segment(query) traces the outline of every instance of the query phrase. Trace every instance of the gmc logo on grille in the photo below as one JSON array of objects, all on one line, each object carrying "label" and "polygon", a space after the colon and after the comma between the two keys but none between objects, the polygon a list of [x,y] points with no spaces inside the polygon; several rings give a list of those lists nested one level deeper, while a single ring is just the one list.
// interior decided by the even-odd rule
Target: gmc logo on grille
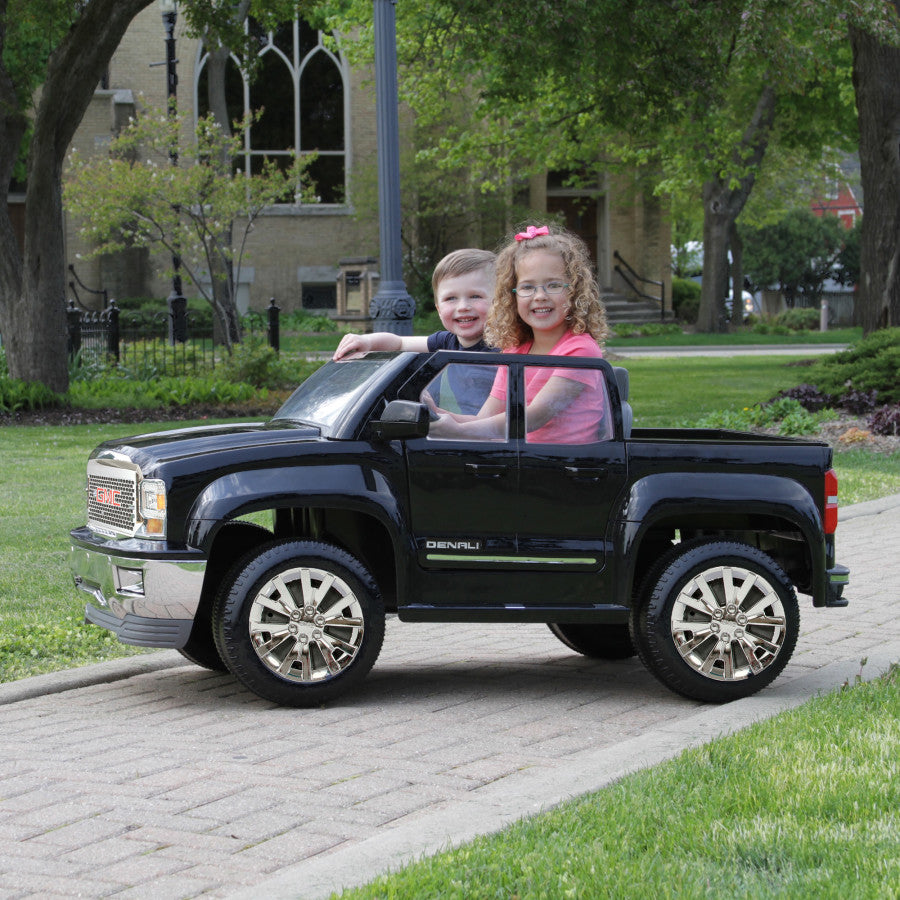
[{"label": "gmc logo on grille", "polygon": [[121,494],[121,490],[99,487],[95,491],[95,498],[96,502],[102,505],[116,507],[121,507],[119,500]]}]

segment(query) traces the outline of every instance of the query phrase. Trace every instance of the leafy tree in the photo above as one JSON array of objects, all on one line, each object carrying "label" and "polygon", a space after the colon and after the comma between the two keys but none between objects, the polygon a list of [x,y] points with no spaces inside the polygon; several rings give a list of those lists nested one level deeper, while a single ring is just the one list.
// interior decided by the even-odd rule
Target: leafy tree
[{"label": "leafy tree", "polygon": [[[723,328],[729,245],[737,241],[736,223],[772,150],[817,160],[824,147],[845,146],[856,137],[846,25],[878,31],[889,27],[889,17],[880,4],[859,4],[849,0],[723,0],[714,4],[686,0],[534,0],[528,3],[499,0],[488,7],[477,0],[409,0],[397,8],[404,97],[423,121],[457,98],[475,112],[439,137],[425,154],[440,165],[480,164],[495,175],[479,187],[504,192],[509,180],[549,169],[626,165],[643,176],[641,187],[669,195],[692,193],[703,205],[704,280],[699,323],[704,331]],[[364,17],[365,0],[332,0],[332,13],[345,28]]]},{"label": "leafy tree", "polygon": [[[236,298],[247,239],[261,211],[273,203],[299,200],[304,170],[312,158],[295,159],[292,168],[283,171],[273,163],[266,163],[261,174],[251,176],[223,169],[217,162],[235,155],[250,122],[236,123],[231,134],[226,134],[211,115],[197,122],[193,158],[182,155],[179,166],[172,166],[168,155],[181,130],[180,118],[160,113],[136,118],[112,143],[109,157],[85,162],[73,159],[73,177],[65,187],[66,206],[83,220],[82,234],[94,245],[94,254],[114,252],[126,247],[160,245],[179,257],[189,278],[212,307],[227,347],[240,337]],[[212,285],[207,289],[203,275],[210,274]]]},{"label": "leafy tree", "polygon": [[[62,167],[71,140],[114,51],[133,17],[152,0],[0,0],[0,326],[11,377],[40,382],[59,392],[69,386],[65,346],[65,262],[61,196]],[[31,121],[31,138],[26,167],[26,209],[24,252],[20,253],[9,217],[7,201],[10,178],[20,158],[20,148]],[[41,48],[34,57],[29,57],[29,46]],[[39,83],[42,90],[35,96],[34,88]]]},{"label": "leafy tree", "polygon": [[755,229],[742,229],[744,248],[744,269],[755,290],[777,285],[784,295],[788,306],[793,307],[798,295],[807,295],[816,301],[820,298],[824,281],[833,275],[835,264],[845,240],[846,231],[836,216],[816,216],[811,210],[800,209],[789,212],[779,223]]},{"label": "leafy tree", "polygon": [[[0,323],[10,374],[25,381],[40,381],[56,391],[65,391],[68,385],[64,303],[66,279],[62,208],[62,169],[69,146],[97,86],[132,19],[153,0],[0,0]],[[185,0],[180,9],[192,17],[196,9],[198,27],[227,29],[233,20],[234,4],[227,0]],[[11,176],[21,180],[24,172],[26,183],[24,248],[20,251],[9,216],[7,200]],[[287,0],[257,0],[259,16],[270,8],[281,16]],[[29,138],[25,153],[22,142]]]},{"label": "leafy tree", "polygon": [[850,35],[853,52],[853,75],[859,119],[859,149],[865,212],[861,228],[860,259],[861,277],[858,284],[856,316],[865,333],[888,326],[900,326],[900,159],[897,134],[900,129],[900,42],[896,23],[900,17],[900,0],[891,0],[883,5],[894,14],[893,28],[871,29],[855,21],[851,22]]}]

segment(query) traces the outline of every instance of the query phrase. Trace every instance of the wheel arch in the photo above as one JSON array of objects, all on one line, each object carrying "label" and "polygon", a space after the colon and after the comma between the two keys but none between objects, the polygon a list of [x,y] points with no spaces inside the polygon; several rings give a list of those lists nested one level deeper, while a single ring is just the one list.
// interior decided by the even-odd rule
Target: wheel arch
[{"label": "wheel arch", "polygon": [[[201,604],[210,604],[221,579],[234,562],[254,547],[268,540],[287,538],[323,540],[341,547],[361,560],[375,577],[388,608],[396,607],[402,547],[398,545],[402,512],[386,478],[382,474],[358,465],[331,465],[318,467],[266,469],[224,476],[208,485],[195,500],[188,519],[188,542],[204,551],[209,559]],[[271,532],[238,520],[243,516],[270,510],[274,516]]]},{"label": "wheel arch", "polygon": [[685,540],[702,536],[738,541],[765,551],[785,570],[798,589],[816,597],[826,590],[826,550],[820,513],[810,492],[796,480],[781,476],[726,473],[678,473],[670,475],[652,475],[633,483],[616,526],[617,577],[619,596],[632,599],[649,570],[676,539]]}]

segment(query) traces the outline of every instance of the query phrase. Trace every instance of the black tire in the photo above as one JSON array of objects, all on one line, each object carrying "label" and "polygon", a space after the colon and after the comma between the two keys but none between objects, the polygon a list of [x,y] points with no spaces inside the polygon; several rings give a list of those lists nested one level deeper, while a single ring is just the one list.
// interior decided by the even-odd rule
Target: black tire
[{"label": "black tire", "polygon": [[627,625],[611,624],[598,624],[548,623],[548,628],[561,642],[571,649],[589,658],[610,660],[625,659],[634,656],[636,652]]},{"label": "black tire", "polygon": [[799,607],[793,585],[779,565],[764,552],[736,541],[701,540],[677,546],[651,573],[632,612],[631,631],[640,658],[656,678],[676,693],[705,702],[728,702],[749,696],[771,683],[783,670],[794,651],[799,633]]},{"label": "black tire", "polygon": [[250,690],[273,702],[286,706],[307,707],[326,703],[359,683],[373,666],[383,644],[385,621],[383,601],[373,577],[356,558],[339,548],[324,542],[284,541],[261,547],[244,558],[224,580],[213,609],[215,645],[230,671]]}]

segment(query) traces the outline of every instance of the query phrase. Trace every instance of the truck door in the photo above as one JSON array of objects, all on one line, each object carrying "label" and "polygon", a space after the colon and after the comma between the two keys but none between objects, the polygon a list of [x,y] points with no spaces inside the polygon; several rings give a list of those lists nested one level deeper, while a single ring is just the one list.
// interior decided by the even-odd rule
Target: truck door
[{"label": "truck door", "polygon": [[[560,358],[541,365],[528,357],[483,358],[497,390],[505,399],[503,431],[492,436],[464,434],[410,440],[406,445],[411,522],[416,543],[418,580],[413,603],[444,610],[494,607],[504,616],[520,609],[524,617],[549,607],[584,608],[603,602],[598,596],[598,574],[606,566],[608,521],[612,503],[624,483],[626,469],[624,448],[611,405],[602,361]],[[556,407],[538,412],[537,403],[528,408],[523,399],[538,396],[542,387],[559,390]],[[426,386],[446,398],[447,371],[441,381]]]},{"label": "truck door", "polygon": [[[523,373],[525,386],[524,428],[519,455],[519,506],[517,530],[518,554],[524,559],[531,559],[534,572],[556,571],[558,577],[545,585],[555,593],[568,592],[558,602],[597,602],[595,573],[604,568],[611,550],[609,543],[609,519],[615,499],[625,484],[627,469],[624,443],[621,437],[621,422],[614,414],[607,381],[608,367],[594,360],[568,358],[546,363],[526,362]],[[558,385],[564,401],[573,393],[577,396],[548,421],[547,410],[538,410],[540,392]],[[589,579],[578,577],[585,572],[593,573]]]},{"label": "truck door", "polygon": [[[485,559],[513,555],[516,551],[515,516],[518,503],[518,443],[512,436],[511,403],[502,409],[496,430],[490,435],[454,435],[409,440],[406,447],[409,488],[410,518],[417,547],[418,563],[425,569],[482,569],[490,564]],[[486,354],[480,354],[484,363],[450,363],[434,377],[414,388],[415,399],[432,399],[437,408],[455,415],[471,415],[463,409],[480,409],[499,370],[507,371]]]}]

